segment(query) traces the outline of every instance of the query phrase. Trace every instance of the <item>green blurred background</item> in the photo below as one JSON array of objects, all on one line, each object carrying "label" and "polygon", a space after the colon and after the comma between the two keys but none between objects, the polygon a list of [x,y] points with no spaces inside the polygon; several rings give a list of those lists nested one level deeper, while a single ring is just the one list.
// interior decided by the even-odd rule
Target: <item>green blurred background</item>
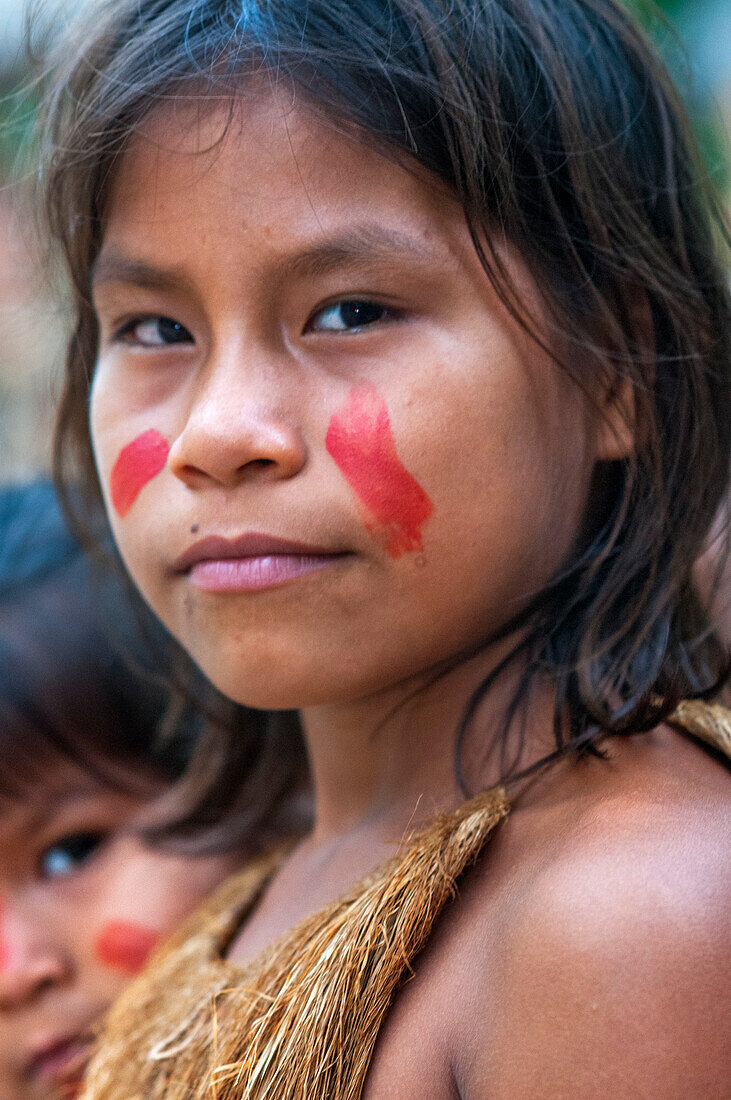
[{"label": "green blurred background", "polygon": [[[24,478],[48,469],[54,407],[58,393],[63,346],[68,320],[62,301],[48,285],[49,261],[37,239],[31,197],[34,171],[30,142],[37,97],[23,48],[23,19],[27,5],[43,10],[43,0],[0,0],[0,330],[4,336],[0,343],[0,483]],[[731,0],[624,0],[654,36],[685,98],[710,173],[724,196],[727,210],[731,204]],[[73,0],[51,0],[51,8],[60,20]]]},{"label": "green blurred background", "polygon": [[710,171],[729,204],[731,189],[731,0],[658,0],[654,4],[644,0],[624,0],[625,5],[637,15],[656,40],[685,99]]}]

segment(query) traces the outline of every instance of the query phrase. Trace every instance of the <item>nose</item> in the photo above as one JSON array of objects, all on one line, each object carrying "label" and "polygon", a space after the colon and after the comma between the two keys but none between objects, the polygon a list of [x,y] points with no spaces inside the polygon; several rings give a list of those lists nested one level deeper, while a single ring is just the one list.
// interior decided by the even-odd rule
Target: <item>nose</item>
[{"label": "nose", "polygon": [[307,454],[303,436],[293,411],[295,401],[286,401],[281,376],[260,357],[257,363],[250,349],[244,349],[238,340],[212,354],[196,383],[183,429],[171,446],[168,461],[170,471],[192,489],[212,483],[229,488],[251,479],[274,481],[294,477],[306,463]]},{"label": "nose", "polygon": [[46,990],[66,982],[71,976],[72,965],[62,949],[47,941],[39,928],[14,919],[6,911],[0,931],[0,1012],[23,1006],[31,1002]]}]

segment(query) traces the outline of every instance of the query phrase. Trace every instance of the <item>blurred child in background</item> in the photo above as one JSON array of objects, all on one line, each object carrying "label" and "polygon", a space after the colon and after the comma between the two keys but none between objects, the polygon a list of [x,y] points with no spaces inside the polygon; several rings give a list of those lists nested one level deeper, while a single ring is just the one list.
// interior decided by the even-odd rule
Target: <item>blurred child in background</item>
[{"label": "blurred child in background", "polygon": [[[0,495],[0,1100],[56,1100],[76,1094],[94,1025],[155,947],[206,894],[244,861],[254,845],[255,818],[238,811],[232,796],[226,824],[209,819],[204,829],[189,812],[185,850],[150,843],[150,810],[175,783],[189,759],[203,720],[190,705],[171,718],[170,692],[146,663],[121,586],[108,577],[93,577],[78,546],[65,531],[50,486],[39,484]],[[257,715],[237,708],[228,719],[248,743],[251,761],[256,759]],[[171,647],[152,623],[159,671],[163,670]],[[163,737],[164,719],[176,737]],[[190,854],[196,843],[206,852]]]}]

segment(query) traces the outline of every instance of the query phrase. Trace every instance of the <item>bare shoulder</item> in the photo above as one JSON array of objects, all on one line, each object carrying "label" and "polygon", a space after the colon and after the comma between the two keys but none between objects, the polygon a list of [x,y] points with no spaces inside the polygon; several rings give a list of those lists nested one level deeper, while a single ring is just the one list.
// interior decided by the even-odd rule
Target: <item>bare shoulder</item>
[{"label": "bare shoulder", "polygon": [[495,851],[495,871],[511,874],[514,890],[520,890],[523,902],[546,913],[569,902],[572,910],[590,920],[597,911],[596,900],[601,897],[607,918],[631,900],[642,910],[665,899],[660,912],[707,911],[713,897],[720,897],[727,882],[729,842],[731,838],[731,775],[709,753],[676,733],[664,729],[642,736],[605,743],[606,760],[589,759],[568,766],[534,786],[516,805],[511,830],[504,833]]},{"label": "bare shoulder", "polygon": [[698,747],[668,730],[609,745],[609,761],[588,760],[558,774],[529,794],[467,884],[461,906],[463,919],[453,923],[453,950],[473,956],[467,1014],[457,1031],[455,1059],[462,1097],[471,1098],[626,1098],[727,1097],[729,1075],[728,1024],[721,1019],[731,983],[728,937],[730,907],[731,789],[728,771]]},{"label": "bare shoulder", "polygon": [[726,1098],[729,1073],[726,1036],[730,1021],[722,1018],[730,980],[727,943],[730,886],[728,865],[731,813],[729,773],[701,749],[668,730],[607,746],[611,757],[557,768],[522,797],[448,907],[390,1011],[378,1039],[364,1097],[394,1100],[575,1100]]},{"label": "bare shoulder", "polygon": [[609,761],[590,760],[557,773],[529,792],[469,880],[444,932],[444,951],[468,978],[463,999],[465,1012],[454,1028],[454,1065],[462,1096],[495,1100],[540,1096],[547,1100],[578,1096],[590,1100],[662,1096],[665,1100],[702,1094],[709,1100],[726,1096],[730,1070],[726,1039],[730,1019],[721,1020],[731,980],[728,945],[730,901],[731,784],[726,770],[701,749],[669,731],[608,745]]}]

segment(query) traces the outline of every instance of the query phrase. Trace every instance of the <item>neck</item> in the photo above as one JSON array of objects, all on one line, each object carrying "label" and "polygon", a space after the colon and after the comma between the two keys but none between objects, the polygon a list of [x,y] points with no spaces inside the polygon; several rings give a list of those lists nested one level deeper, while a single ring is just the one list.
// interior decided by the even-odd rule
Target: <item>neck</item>
[{"label": "neck", "polygon": [[[441,810],[451,810],[466,798],[458,780],[455,764],[456,734],[467,704],[475,689],[497,666],[514,643],[514,639],[473,656],[444,671],[423,674],[357,701],[309,708],[302,713],[315,794],[316,816],[312,841],[323,845],[348,833],[368,828],[400,829],[417,826]],[[535,686],[509,732],[504,752],[500,752],[506,712],[525,666],[517,657],[492,685],[469,726],[460,758],[471,789],[477,792],[501,780],[506,758],[510,762],[523,745],[519,764],[524,767],[549,752],[554,697],[548,687]]]}]

